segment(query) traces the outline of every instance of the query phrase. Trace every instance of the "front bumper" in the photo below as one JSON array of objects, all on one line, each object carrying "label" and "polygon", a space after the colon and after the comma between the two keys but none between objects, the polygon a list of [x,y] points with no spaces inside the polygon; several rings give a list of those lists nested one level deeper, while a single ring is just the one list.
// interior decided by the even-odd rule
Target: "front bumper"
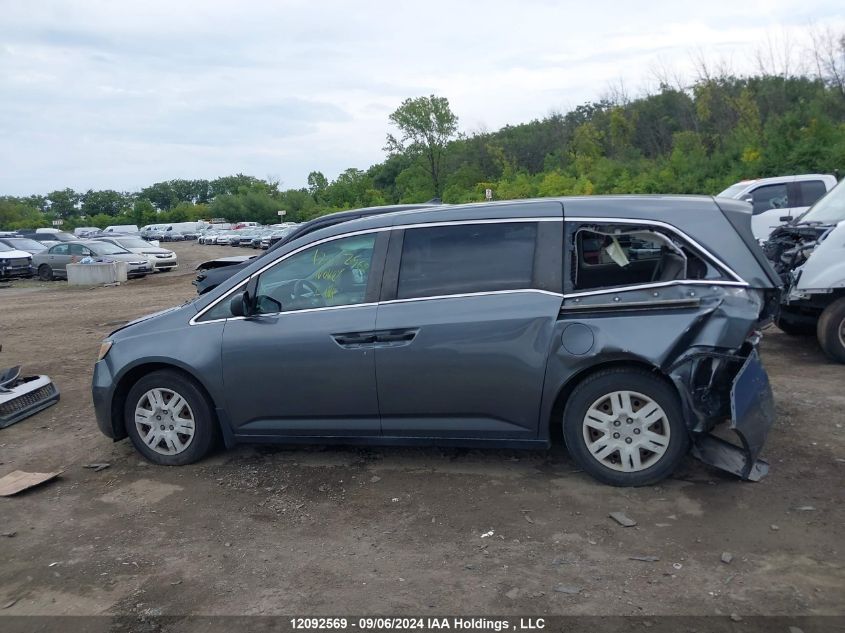
[{"label": "front bumper", "polygon": [[148,262],[143,264],[134,264],[136,265],[129,264],[127,267],[127,276],[130,277],[142,276],[151,273],[153,269]]},{"label": "front bumper", "polygon": [[95,364],[92,381],[92,396],[96,419],[99,429],[103,434],[112,439],[121,439],[115,431],[112,416],[112,404],[114,393],[114,382],[112,374],[105,360],[100,360]]},{"label": "front bumper", "polygon": [[36,270],[30,265],[0,265],[0,279],[25,278],[29,278],[33,276]]}]

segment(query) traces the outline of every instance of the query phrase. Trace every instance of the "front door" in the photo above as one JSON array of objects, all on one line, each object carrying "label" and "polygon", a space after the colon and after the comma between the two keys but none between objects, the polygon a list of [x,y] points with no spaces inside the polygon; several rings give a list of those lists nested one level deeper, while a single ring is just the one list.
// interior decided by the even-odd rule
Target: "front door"
[{"label": "front door", "polygon": [[376,370],[384,436],[485,439],[537,439],[542,388],[551,337],[562,299],[560,293],[544,287],[544,277],[561,269],[562,211],[557,203],[559,216],[548,221],[520,220],[497,223],[466,223],[406,229],[392,240],[384,282],[390,294],[380,303],[376,327]]},{"label": "front door", "polygon": [[246,318],[228,318],[223,331],[222,361],[226,408],[236,434],[246,436],[331,436],[378,435],[380,431],[372,334],[375,327],[377,294],[388,234],[373,232],[323,241],[283,259],[263,272],[250,283],[256,298],[258,315]]}]

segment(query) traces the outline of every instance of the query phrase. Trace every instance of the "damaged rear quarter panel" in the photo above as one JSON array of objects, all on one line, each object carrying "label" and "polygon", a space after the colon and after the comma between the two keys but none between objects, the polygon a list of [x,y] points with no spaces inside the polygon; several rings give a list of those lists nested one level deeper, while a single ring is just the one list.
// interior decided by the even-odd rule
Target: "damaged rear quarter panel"
[{"label": "damaged rear quarter panel", "polygon": [[[692,433],[705,434],[717,424],[731,418],[732,390],[734,380],[754,347],[749,338],[755,330],[767,299],[765,291],[735,286],[678,283],[674,285],[606,293],[565,299],[553,338],[553,347],[546,373],[544,419],[550,419],[557,396],[588,372],[611,365],[630,363],[649,368],[670,379],[679,392],[688,428]],[[755,461],[773,419],[768,413],[758,421],[754,454],[745,453],[747,464]]]}]

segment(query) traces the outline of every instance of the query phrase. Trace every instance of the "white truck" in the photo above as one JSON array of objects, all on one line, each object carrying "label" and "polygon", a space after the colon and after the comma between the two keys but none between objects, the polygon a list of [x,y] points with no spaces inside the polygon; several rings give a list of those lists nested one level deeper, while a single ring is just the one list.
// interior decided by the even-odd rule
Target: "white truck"
[{"label": "white truck", "polygon": [[845,364],[845,186],[840,184],[805,213],[789,224],[774,230],[770,238],[764,245],[764,251],[784,282],[784,290],[776,322],[779,327],[788,334],[801,334],[815,331],[821,347],[831,359]]},{"label": "white truck", "polygon": [[835,186],[837,182],[835,176],[820,174],[803,174],[741,181],[732,185],[716,196],[746,201],[752,205],[752,230],[756,239],[764,242],[774,229],[799,216]]}]

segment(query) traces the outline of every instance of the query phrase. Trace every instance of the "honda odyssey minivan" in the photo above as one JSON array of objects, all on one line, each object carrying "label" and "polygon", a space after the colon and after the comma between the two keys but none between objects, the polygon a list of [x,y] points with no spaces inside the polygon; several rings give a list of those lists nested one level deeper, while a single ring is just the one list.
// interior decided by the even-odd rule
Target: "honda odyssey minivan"
[{"label": "honda odyssey minivan", "polygon": [[[140,453],[157,464],[180,465],[200,460],[218,442],[425,444],[544,448],[559,428],[574,460],[595,478],[613,485],[647,485],[670,475],[687,453],[746,479],[760,479],[768,469],[759,455],[774,418],[772,392],[757,354],[760,326],[769,321],[778,296],[778,279],[752,237],[748,204],[706,197],[622,196],[527,200],[397,212],[343,222],[303,236],[257,260],[213,290],[184,305],[128,323],[103,341],[93,377],[93,397],[100,430],[116,440],[129,436]],[[712,434],[718,426],[734,433],[734,442]]]}]

